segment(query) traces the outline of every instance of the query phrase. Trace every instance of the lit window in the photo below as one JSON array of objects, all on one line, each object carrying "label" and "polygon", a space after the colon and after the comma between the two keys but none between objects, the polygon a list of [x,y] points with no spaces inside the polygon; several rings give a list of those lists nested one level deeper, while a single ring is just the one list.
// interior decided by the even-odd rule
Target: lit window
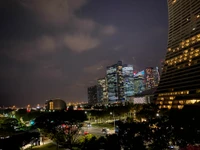
[{"label": "lit window", "polygon": [[172,3],[173,4],[177,1],[175,0],[173,0]]},{"label": "lit window", "polygon": [[186,104],[193,104],[197,102],[197,100],[188,100],[187,99]]},{"label": "lit window", "polygon": [[167,109],[171,109],[172,106],[168,105],[167,107],[169,108]]},{"label": "lit window", "polygon": [[168,105],[169,103],[171,106],[172,102],[173,101],[168,101]]},{"label": "lit window", "polygon": [[185,106],[182,105],[178,105],[178,109],[181,109]]},{"label": "lit window", "polygon": [[179,101],[180,104],[183,104],[183,101]]},{"label": "lit window", "polygon": [[200,15],[195,16],[198,18],[200,17]]}]

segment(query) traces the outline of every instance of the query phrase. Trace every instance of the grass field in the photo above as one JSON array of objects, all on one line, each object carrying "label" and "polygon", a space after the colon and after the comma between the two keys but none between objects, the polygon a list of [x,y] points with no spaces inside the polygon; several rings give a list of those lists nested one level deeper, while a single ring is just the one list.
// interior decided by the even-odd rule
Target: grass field
[{"label": "grass field", "polygon": [[[35,150],[57,150],[57,146],[55,144],[51,143],[48,144],[40,146],[33,147],[32,149]],[[59,148],[59,150],[66,150],[63,148]]]}]

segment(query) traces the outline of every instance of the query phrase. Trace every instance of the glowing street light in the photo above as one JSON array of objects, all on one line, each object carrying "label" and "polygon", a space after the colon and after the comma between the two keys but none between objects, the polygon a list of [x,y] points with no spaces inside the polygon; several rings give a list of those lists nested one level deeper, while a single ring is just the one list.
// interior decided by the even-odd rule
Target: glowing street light
[{"label": "glowing street light", "polygon": [[115,131],[115,117],[114,112],[110,112],[110,116],[111,114],[113,116],[114,124],[114,133]]}]

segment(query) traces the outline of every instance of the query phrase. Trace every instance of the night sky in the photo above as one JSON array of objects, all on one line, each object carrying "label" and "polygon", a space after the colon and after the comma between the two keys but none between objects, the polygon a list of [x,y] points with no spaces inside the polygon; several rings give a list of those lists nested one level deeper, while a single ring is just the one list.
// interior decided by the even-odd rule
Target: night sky
[{"label": "night sky", "polygon": [[139,71],[149,66],[156,66],[160,65],[161,60],[164,59],[167,47],[168,18],[167,15],[167,0],[0,0],[0,101],[0,105],[8,106],[13,105],[20,106],[44,104],[45,100],[53,98],[60,98],[68,102],[76,102],[87,101],[87,87],[96,84],[96,79],[100,78],[105,76],[106,67],[115,63],[120,60],[127,64],[133,64],[135,69]]}]

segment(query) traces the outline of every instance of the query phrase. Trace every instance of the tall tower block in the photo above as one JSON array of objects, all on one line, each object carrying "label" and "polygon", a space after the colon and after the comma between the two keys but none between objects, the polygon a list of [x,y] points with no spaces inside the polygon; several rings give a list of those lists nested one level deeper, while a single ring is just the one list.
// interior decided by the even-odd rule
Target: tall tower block
[{"label": "tall tower block", "polygon": [[160,108],[177,108],[181,109],[185,105],[189,104],[193,104],[200,101],[200,0],[168,0],[169,29],[168,30],[168,46],[165,60],[160,82],[155,95],[154,100],[157,102],[155,103],[160,105]]}]

